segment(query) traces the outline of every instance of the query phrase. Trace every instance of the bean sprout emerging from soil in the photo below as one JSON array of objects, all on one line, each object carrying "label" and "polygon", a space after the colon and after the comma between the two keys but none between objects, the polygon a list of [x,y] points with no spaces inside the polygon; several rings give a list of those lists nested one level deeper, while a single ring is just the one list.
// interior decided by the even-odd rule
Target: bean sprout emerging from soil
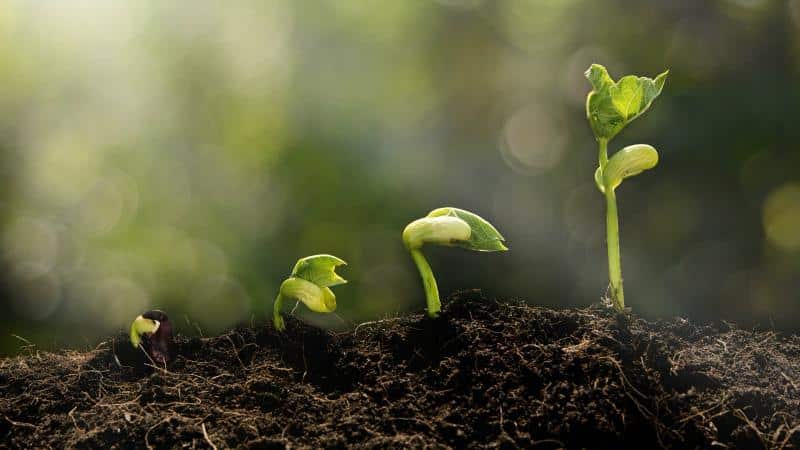
[{"label": "bean sprout emerging from soil", "polygon": [[462,247],[469,250],[485,252],[507,251],[504,237],[486,220],[471,212],[455,208],[446,207],[431,211],[426,217],[414,221],[407,226],[402,235],[404,244],[409,251],[420,273],[426,295],[428,315],[433,318],[437,317],[441,309],[438,287],[431,268],[420,248],[427,244]]},{"label": "bean sprout emerging from soil", "polygon": [[641,144],[626,147],[609,158],[607,148],[609,141],[626,126],[646,111],[662,91],[668,72],[663,72],[654,79],[629,75],[614,83],[604,66],[594,64],[584,73],[594,89],[588,94],[586,106],[587,116],[599,146],[599,165],[594,176],[597,187],[606,198],[607,210],[607,241],[611,302],[618,311],[623,311],[625,307],[620,254],[618,217],[615,190],[625,178],[631,177],[654,167],[658,161],[658,153],[652,146]]},{"label": "bean sprout emerging from soil", "polygon": [[294,299],[303,303],[312,311],[322,313],[333,313],[336,309],[336,298],[330,287],[348,283],[335,272],[336,267],[346,265],[346,262],[339,258],[331,255],[321,254],[300,259],[295,266],[290,277],[283,282],[274,303],[273,312],[273,323],[276,329],[280,331],[285,330],[285,324],[281,312],[283,301]]},{"label": "bean sprout emerging from soil", "polygon": [[132,323],[130,329],[130,341],[134,348],[141,348],[156,365],[164,366],[172,360],[174,352],[173,349],[174,343],[172,326],[167,315],[163,311],[153,310],[144,313],[136,318]]}]

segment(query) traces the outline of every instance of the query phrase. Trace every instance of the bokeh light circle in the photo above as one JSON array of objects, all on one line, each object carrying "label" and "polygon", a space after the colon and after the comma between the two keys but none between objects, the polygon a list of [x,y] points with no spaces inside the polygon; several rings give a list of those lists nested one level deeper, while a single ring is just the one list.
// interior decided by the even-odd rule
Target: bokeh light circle
[{"label": "bokeh light circle", "polygon": [[763,214],[763,224],[768,240],[777,247],[789,251],[800,251],[800,182],[792,182],[783,185],[771,192],[764,203]]}]

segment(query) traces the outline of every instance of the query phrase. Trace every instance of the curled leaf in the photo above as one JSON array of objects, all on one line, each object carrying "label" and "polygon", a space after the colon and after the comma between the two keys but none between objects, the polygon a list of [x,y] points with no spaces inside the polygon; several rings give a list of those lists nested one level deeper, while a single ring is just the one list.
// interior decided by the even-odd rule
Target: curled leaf
[{"label": "curled leaf", "polygon": [[469,224],[460,218],[449,216],[443,216],[441,217],[427,217],[416,220],[408,225],[403,232],[403,240],[407,248],[412,249],[417,249],[428,243],[446,246],[452,246],[469,239],[472,232]]},{"label": "curled leaf", "polygon": [[321,254],[303,258],[298,261],[293,270],[292,277],[299,278],[310,282],[320,287],[326,287],[340,285],[348,282],[335,272],[336,267],[348,264],[345,261],[332,255]]},{"label": "curled leaf", "polygon": [[470,229],[470,233],[466,239],[455,240],[451,245],[460,247],[475,251],[491,252],[492,251],[505,251],[509,249],[504,245],[505,239],[496,228],[483,218],[471,212],[456,208],[447,207],[436,209],[430,212],[428,216],[430,218],[452,217],[460,219],[468,225]]},{"label": "curled leaf", "polygon": [[336,297],[329,287],[346,283],[347,281],[334,272],[337,266],[346,265],[346,261],[331,255],[321,254],[302,258],[297,262],[290,277],[282,283],[273,306],[273,323],[277,330],[281,331],[285,329],[285,324],[281,314],[284,299],[296,299],[303,303],[311,310],[315,312],[330,313],[336,310]]},{"label": "curled leaf", "polygon": [[636,144],[624,148],[613,155],[609,160],[602,173],[605,188],[616,189],[625,178],[631,177],[656,166],[658,162],[658,154],[655,148],[649,145],[643,144]]},{"label": "curled leaf", "polygon": [[329,287],[320,286],[304,279],[293,277],[283,281],[279,292],[286,298],[299,300],[311,310],[315,312],[325,313],[329,313],[336,310],[336,297]]},{"label": "curled leaf", "polygon": [[138,348],[142,340],[142,335],[155,333],[158,329],[160,325],[159,321],[143,317],[143,315],[139,315],[131,324],[130,333],[130,342],[134,348]]},{"label": "curled leaf", "polygon": [[586,107],[588,119],[596,137],[600,139],[610,140],[629,123],[634,120],[647,110],[655,99],[659,96],[665,83],[668,71],[661,73],[654,79],[630,75],[623,77],[615,83],[604,66],[597,64],[592,64],[585,74],[594,89],[588,94]]}]

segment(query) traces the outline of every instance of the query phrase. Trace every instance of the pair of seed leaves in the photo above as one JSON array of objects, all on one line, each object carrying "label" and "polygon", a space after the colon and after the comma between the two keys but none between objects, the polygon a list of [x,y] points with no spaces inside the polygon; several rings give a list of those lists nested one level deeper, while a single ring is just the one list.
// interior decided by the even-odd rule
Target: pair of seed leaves
[{"label": "pair of seed leaves", "polygon": [[[654,79],[629,75],[615,82],[602,65],[594,64],[586,71],[585,75],[593,87],[587,98],[586,108],[588,120],[595,135],[598,140],[608,142],[626,126],[645,112],[660,94],[665,83],[668,71],[661,73]],[[626,147],[615,154],[609,160],[604,169],[598,168],[595,173],[595,181],[600,191],[604,193],[607,188],[614,189],[621,184],[623,179],[636,175],[655,166],[658,161],[658,153],[653,147],[645,144],[638,144]]]},{"label": "pair of seed leaves", "polygon": [[466,210],[450,207],[444,207],[433,210],[425,217],[417,220],[408,225],[403,233],[403,241],[409,250],[419,249],[426,244],[430,244],[454,247],[459,247],[474,251],[484,252],[505,251],[509,249],[504,245],[505,239],[494,226],[478,215]]},{"label": "pair of seed leaves", "polygon": [[281,285],[281,292],[288,297],[300,300],[310,309],[316,312],[329,313],[336,310],[336,298],[330,287],[347,283],[347,281],[335,272],[336,268],[347,263],[343,260],[333,255],[321,254],[303,258],[297,261],[290,277]]},{"label": "pair of seed leaves", "polygon": [[[456,246],[475,251],[505,251],[509,249],[504,245],[505,239],[493,225],[478,215],[465,210],[451,207],[445,207],[433,210],[424,218],[417,221],[421,226],[411,232],[416,236],[404,239],[419,242],[410,245],[415,248],[426,243],[433,243],[441,245]],[[322,254],[302,258],[297,262],[290,277],[307,281],[321,288],[326,288],[347,283],[345,279],[338,275],[335,271],[338,266],[346,265],[345,261],[337,257],[326,254]]]},{"label": "pair of seed leaves", "polygon": [[[475,251],[505,251],[504,238],[494,226],[476,214],[457,208],[447,207],[433,210],[424,218],[414,222],[420,225],[410,230],[415,235],[409,239],[415,242],[410,246],[417,248],[426,243],[460,247]],[[300,259],[295,266],[290,277],[281,285],[281,290],[286,296],[300,300],[312,311],[326,313],[336,311],[336,298],[330,288],[348,282],[335,272],[336,268],[347,263],[334,255],[320,254]],[[407,236],[403,237],[409,246]]]}]

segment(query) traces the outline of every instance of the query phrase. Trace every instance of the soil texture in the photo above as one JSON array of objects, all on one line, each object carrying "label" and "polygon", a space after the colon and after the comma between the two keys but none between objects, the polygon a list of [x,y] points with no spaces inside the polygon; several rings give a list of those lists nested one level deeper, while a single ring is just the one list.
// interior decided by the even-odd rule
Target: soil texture
[{"label": "soil texture", "polygon": [[270,326],[237,329],[215,338],[177,338],[177,357],[166,369],[147,366],[140,353],[134,352],[124,335],[109,339],[92,351],[51,353],[28,350],[19,356],[0,361],[0,448],[332,448],[689,448],[800,449],[800,338],[771,331],[747,331],[725,323],[697,325],[681,319],[650,322],[631,314],[619,315],[602,307],[560,311],[486,299],[476,290],[451,295],[438,320],[418,314],[362,324],[349,333],[333,333],[316,329],[288,317],[286,333],[278,334]]}]

